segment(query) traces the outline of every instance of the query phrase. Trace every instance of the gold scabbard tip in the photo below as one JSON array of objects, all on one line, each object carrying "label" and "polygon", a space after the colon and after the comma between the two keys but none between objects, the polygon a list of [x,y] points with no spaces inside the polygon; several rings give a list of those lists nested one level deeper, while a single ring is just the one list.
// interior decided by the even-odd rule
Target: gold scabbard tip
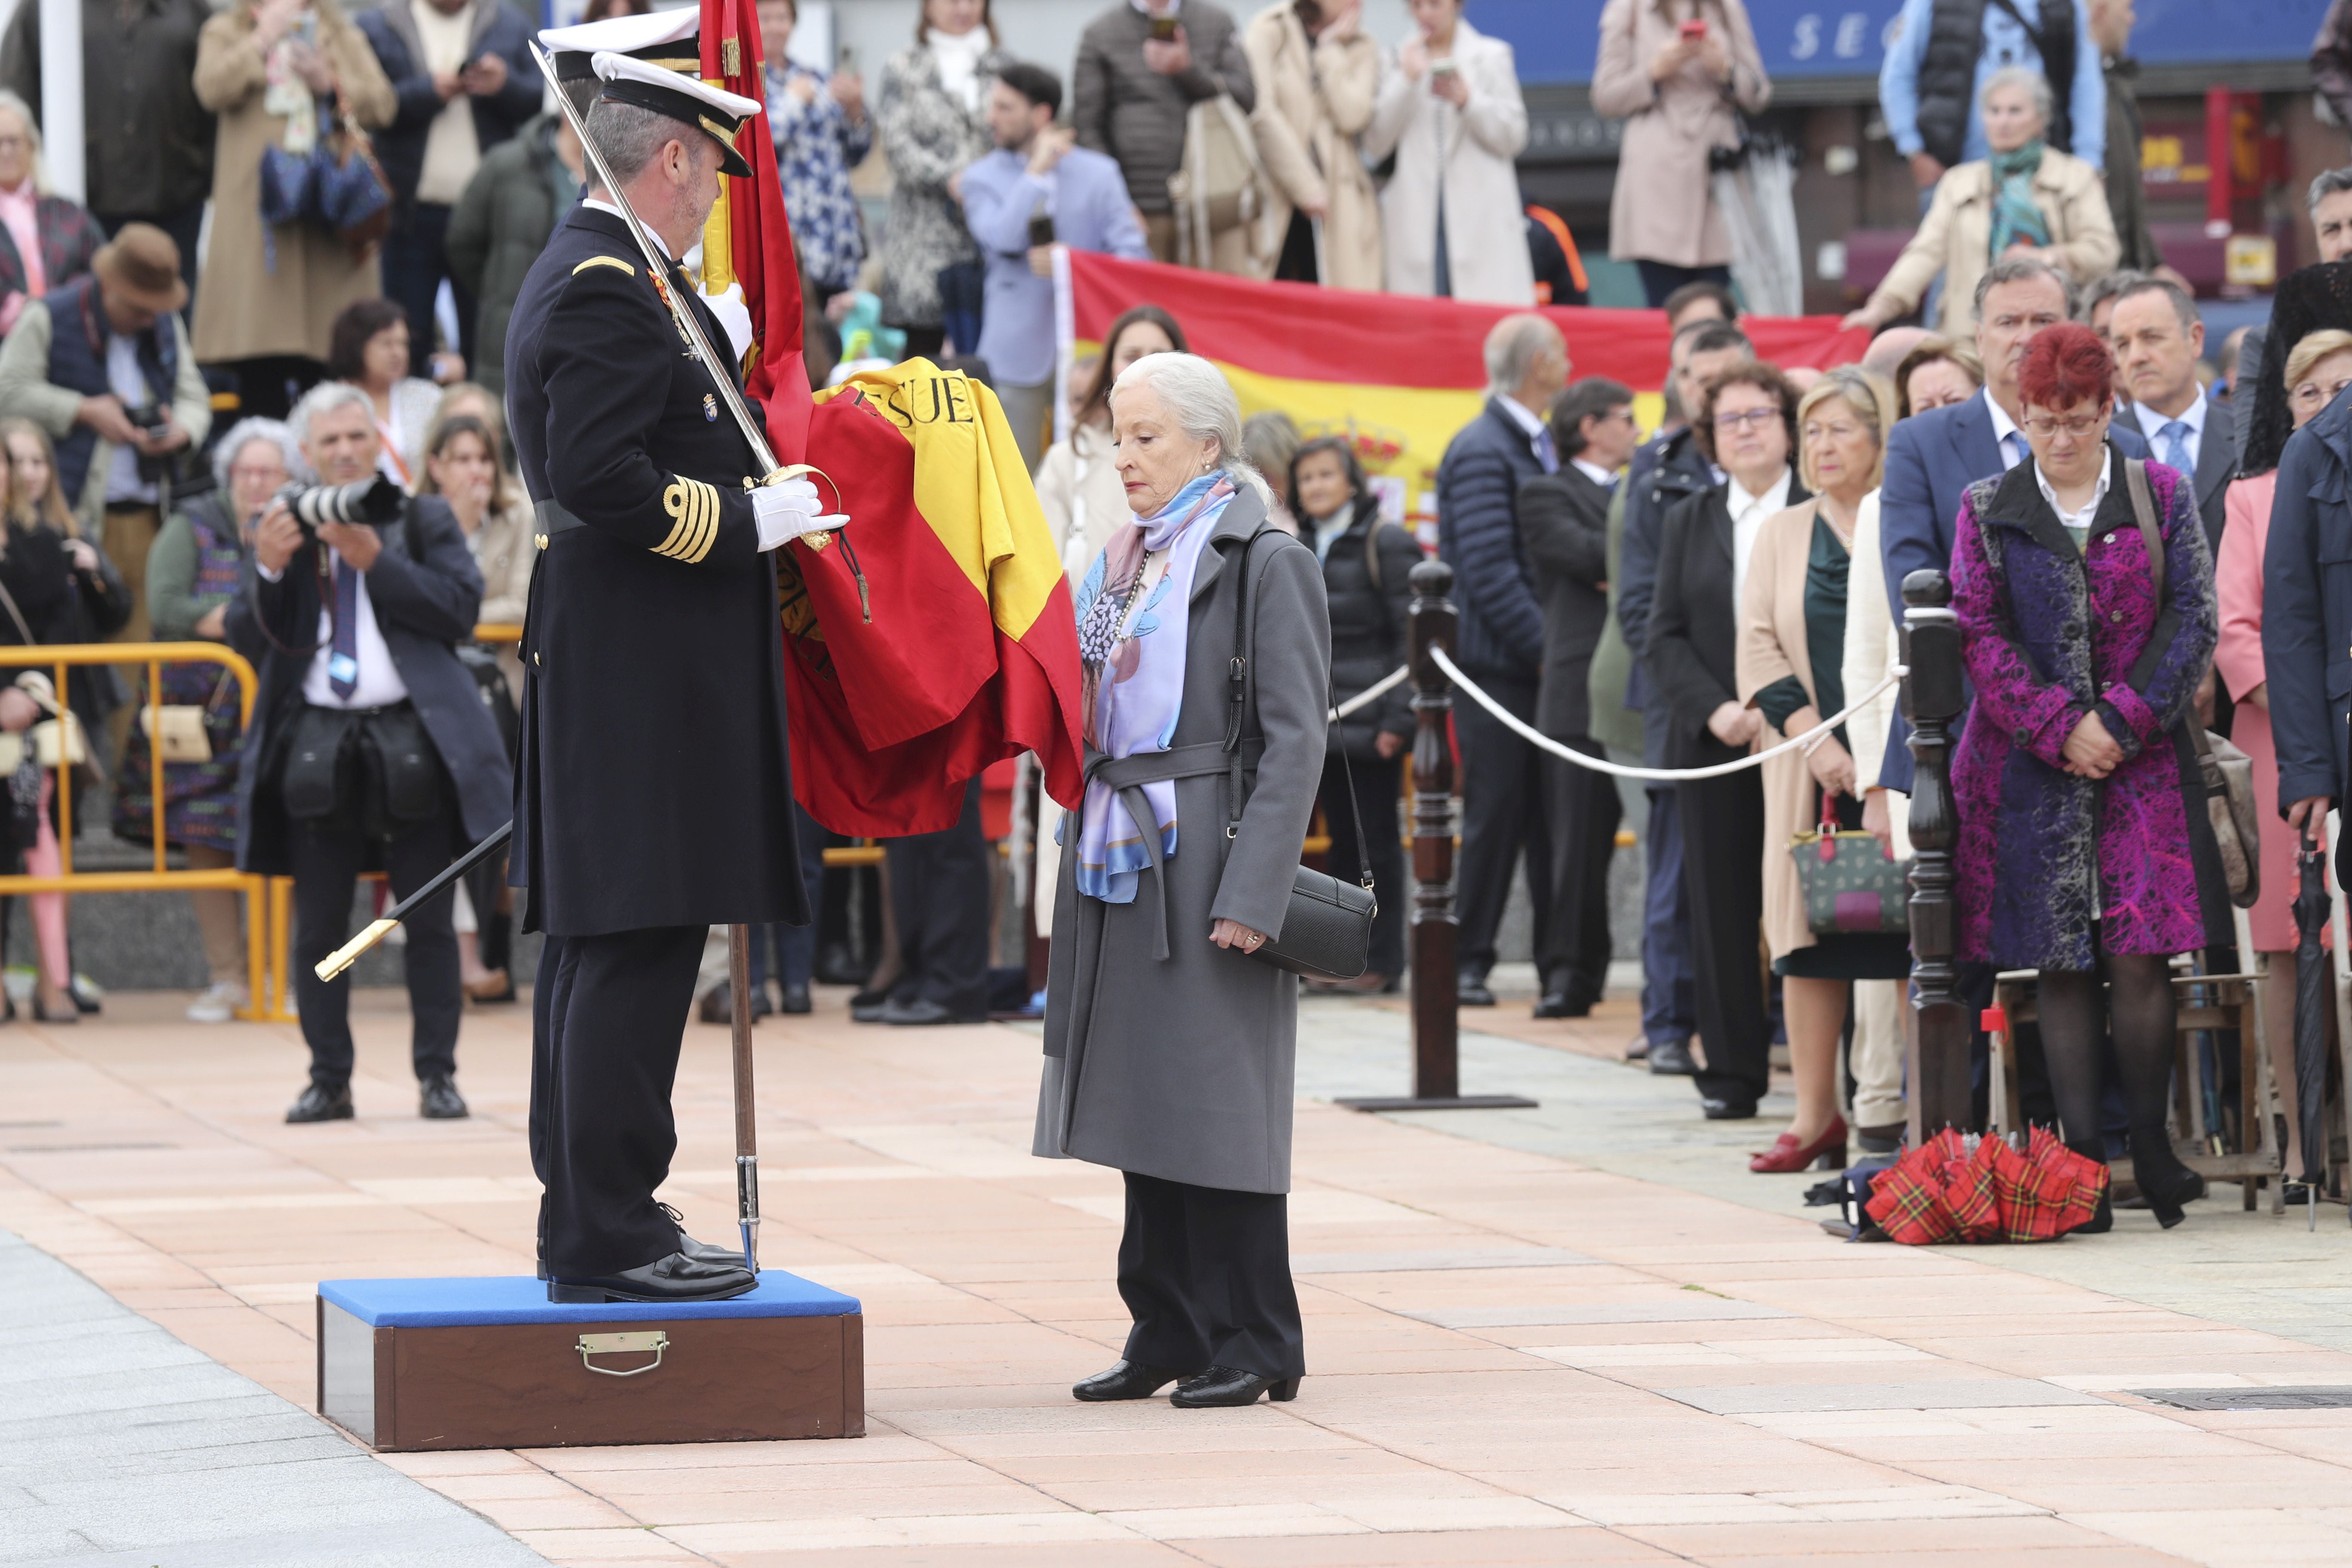
[{"label": "gold scabbard tip", "polygon": [[358,936],[315,966],[315,973],[320,981],[330,981],[341,974],[400,923],[391,919],[379,919],[370,923]]}]

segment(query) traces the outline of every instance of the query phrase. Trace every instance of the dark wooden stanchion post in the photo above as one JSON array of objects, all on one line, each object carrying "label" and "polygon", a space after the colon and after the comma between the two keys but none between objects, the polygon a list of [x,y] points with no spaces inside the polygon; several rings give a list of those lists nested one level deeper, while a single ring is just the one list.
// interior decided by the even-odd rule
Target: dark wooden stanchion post
[{"label": "dark wooden stanchion post", "polygon": [[1968,1130],[1973,1125],[1969,1047],[1973,1021],[1957,988],[1954,847],[1958,825],[1950,786],[1952,727],[1966,707],[1961,641],[1946,574],[1925,569],[1906,576],[1902,656],[1910,672],[1902,686],[1904,711],[1914,728],[1908,743],[1916,773],[1907,817],[1914,858],[1909,904],[1916,1028],[1911,1043],[1909,1132],[1914,1148],[1948,1126]]},{"label": "dark wooden stanchion post", "polygon": [[1448,721],[1454,708],[1450,681],[1430,655],[1434,647],[1453,649],[1458,616],[1448,595],[1454,574],[1448,564],[1429,559],[1412,568],[1408,661],[1417,729],[1411,760],[1414,790],[1412,858],[1415,884],[1409,955],[1414,1061],[1413,1094],[1409,1097],[1351,1097],[1336,1102],[1360,1110],[1532,1108],[1537,1101],[1511,1095],[1464,1096],[1459,1093],[1457,965],[1458,921],[1454,906],[1454,767]]}]

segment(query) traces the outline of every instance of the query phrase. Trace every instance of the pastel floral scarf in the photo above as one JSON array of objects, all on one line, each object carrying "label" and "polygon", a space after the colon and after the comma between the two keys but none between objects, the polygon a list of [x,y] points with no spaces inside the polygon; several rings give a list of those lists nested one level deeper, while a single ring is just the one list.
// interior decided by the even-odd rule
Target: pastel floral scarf
[{"label": "pastel floral scarf", "polygon": [[[1185,675],[1192,587],[1200,553],[1236,489],[1231,479],[1220,473],[1196,478],[1152,516],[1130,521],[1115,531],[1080,585],[1076,605],[1082,667],[1082,726],[1087,747],[1115,759],[1169,748],[1181,710]],[[1141,830],[1108,784],[1090,778],[1081,805],[1076,879],[1077,890],[1114,904],[1134,901],[1141,869],[1151,862]],[[1175,784],[1165,781],[1143,784],[1166,858],[1178,852]],[[1151,554],[1167,552],[1165,567],[1123,637],[1119,634]]]}]

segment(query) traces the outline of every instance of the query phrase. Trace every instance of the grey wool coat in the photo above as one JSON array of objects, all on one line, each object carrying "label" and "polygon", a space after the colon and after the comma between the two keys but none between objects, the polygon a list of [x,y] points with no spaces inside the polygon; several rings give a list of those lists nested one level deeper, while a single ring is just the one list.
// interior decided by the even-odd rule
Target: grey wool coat
[{"label": "grey wool coat", "polygon": [[[1156,874],[1145,869],[1135,901],[1114,905],[1076,892],[1075,854],[1063,855],[1055,913],[1045,1026],[1045,1057],[1033,1152],[1213,1188],[1275,1194],[1289,1190],[1297,989],[1297,976],[1210,941],[1211,925],[1221,917],[1278,936],[1324,765],[1329,636],[1322,575],[1312,550],[1269,529],[1247,550],[1250,700],[1244,710],[1244,754],[1256,756],[1236,837],[1227,840],[1223,772],[1177,780],[1178,850],[1166,863],[1166,958],[1156,957],[1162,899]],[[1182,702],[1171,749],[1223,744],[1243,543],[1266,515],[1263,500],[1246,488],[1225,509],[1194,571]]]}]

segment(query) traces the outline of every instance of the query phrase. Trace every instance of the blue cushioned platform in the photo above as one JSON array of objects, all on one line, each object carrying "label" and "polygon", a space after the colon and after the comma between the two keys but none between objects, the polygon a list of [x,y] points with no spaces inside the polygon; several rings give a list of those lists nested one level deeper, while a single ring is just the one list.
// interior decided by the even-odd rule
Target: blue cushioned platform
[{"label": "blue cushioned platform", "polygon": [[320,1297],[370,1326],[410,1328],[504,1324],[672,1321],[691,1318],[752,1318],[850,1315],[862,1311],[859,1300],[779,1270],[762,1270],[754,1290],[728,1300],[684,1303],[555,1304],[548,1301],[546,1283],[527,1276],[323,1280],[318,1287]]}]

